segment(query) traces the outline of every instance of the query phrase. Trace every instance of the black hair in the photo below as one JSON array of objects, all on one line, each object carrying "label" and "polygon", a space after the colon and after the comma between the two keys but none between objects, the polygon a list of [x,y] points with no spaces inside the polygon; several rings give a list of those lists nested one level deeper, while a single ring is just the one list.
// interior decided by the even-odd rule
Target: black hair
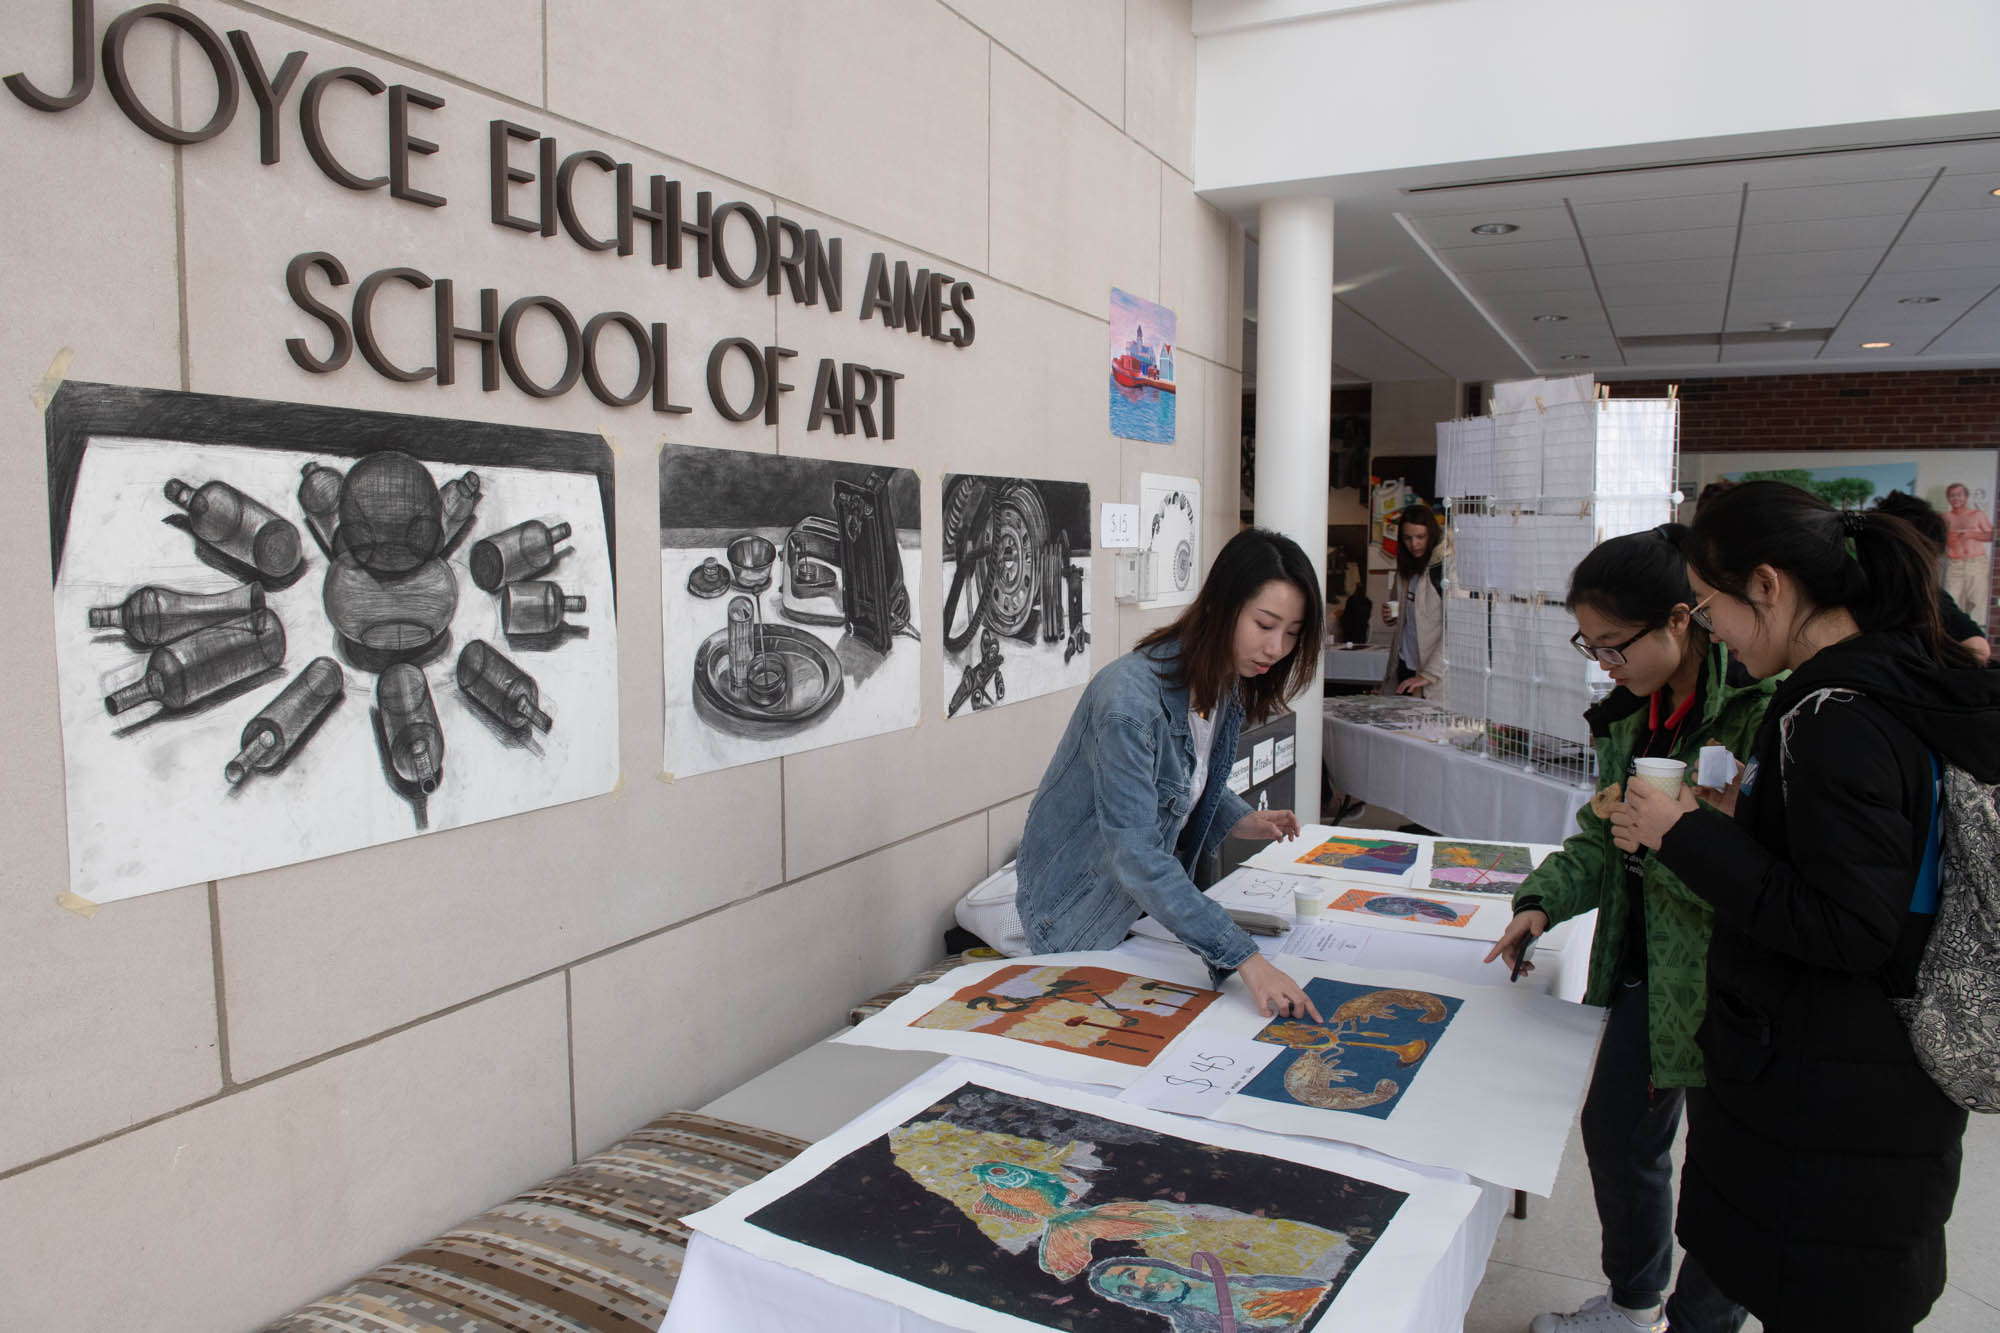
[{"label": "black hair", "polygon": [[1610,538],[1594,547],[1574,569],[1564,606],[1572,612],[1586,604],[1617,622],[1654,629],[1667,624],[1676,607],[1696,604],[1681,548],[1690,530],[1677,523],[1666,523],[1648,531]]},{"label": "black hair", "polygon": [[[1397,563],[1399,572],[1406,584],[1422,573],[1436,555],[1442,532],[1441,524],[1435,512],[1423,502],[1413,502],[1402,509],[1397,518]],[[1403,526],[1412,522],[1423,527],[1428,531],[1428,540],[1423,557],[1414,556],[1403,537]]]},{"label": "black hair", "polygon": [[1713,588],[1744,602],[1751,574],[1766,565],[1794,579],[1813,616],[1837,609],[1847,609],[1863,632],[1912,632],[1935,661],[1950,666],[1971,665],[1975,659],[1944,633],[1933,551],[1913,524],[1884,510],[1842,511],[1810,492],[1776,481],[1746,482],[1717,498],[1698,515],[1685,547],[1691,569]]},{"label": "black hair", "polygon": [[1895,489],[1873,503],[1873,508],[1882,513],[1891,514],[1911,524],[1927,542],[1935,548],[1935,555],[1941,556],[1947,548],[1948,530],[1944,519],[1932,506],[1919,497]]},{"label": "black hair", "polygon": [[[1141,638],[1140,649],[1171,642],[1180,646],[1180,661],[1175,683],[1186,686],[1194,709],[1205,712],[1215,707],[1233,686],[1241,691],[1249,725],[1265,721],[1287,700],[1317,679],[1319,655],[1324,637],[1324,602],[1318,594],[1319,580],[1306,554],[1292,538],[1254,526],[1233,535],[1217,555],[1194,601],[1175,621]],[[1302,595],[1303,609],[1299,638],[1290,652],[1261,676],[1246,678],[1236,675],[1233,637],[1242,608],[1269,582],[1291,582]]]}]

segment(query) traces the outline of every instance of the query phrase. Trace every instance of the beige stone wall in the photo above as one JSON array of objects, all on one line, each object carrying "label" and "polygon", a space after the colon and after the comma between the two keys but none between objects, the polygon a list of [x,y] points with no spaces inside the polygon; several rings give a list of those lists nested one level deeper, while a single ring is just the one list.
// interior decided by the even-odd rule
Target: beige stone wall
[{"label": "beige stone wall", "polygon": [[[938,638],[925,623],[923,722],[916,729],[690,779],[663,780],[656,456],[664,440],[912,466],[924,481],[925,616],[937,607],[940,478],[961,468],[1087,481],[1096,500],[1135,499],[1141,470],[1201,476],[1209,533],[1235,530],[1241,378],[1242,235],[1192,193],[1193,51],[1188,0],[621,0],[186,0],[206,24],[249,33],[268,67],[303,50],[307,73],[350,64],[445,97],[420,127],[444,145],[416,174],[451,204],[432,211],[337,187],[314,167],[288,114],[278,165],[260,166],[253,104],[217,140],[178,151],[138,132],[100,85],[81,107],[46,115],[0,92],[11,207],[0,241],[9,300],[0,333],[0,507],[17,559],[0,595],[9,706],[0,801],[0,1328],[245,1329],[600,1146],[661,1109],[699,1104],[834,1029],[849,1005],[933,959],[954,898],[1010,853],[1075,690],[944,722]],[[105,906],[89,918],[65,908],[67,836],[52,638],[41,383],[64,354],[70,378],[601,432],[616,450],[622,780],[611,796]],[[324,337],[284,295],[285,261],[314,247],[338,253],[356,273],[400,263],[512,296],[547,291],[581,312],[616,308],[667,321],[682,417],[480,389],[464,349],[457,386],[391,383],[360,365],[308,376],[283,353],[287,336]],[[491,225],[486,214],[485,125],[498,116],[769,211],[844,237],[849,305],[840,315]],[[802,393],[778,426],[726,423],[700,389],[706,348],[736,334],[800,349],[903,371],[895,442],[805,433]],[[1105,428],[1106,301],[1112,284],[1178,310],[1179,440],[1172,447],[1116,441]],[[877,249],[972,280],[979,337],[966,351],[896,334],[853,317],[868,253]],[[0,60],[50,90],[68,84],[67,4],[22,0],[0,15]],[[131,44],[142,99],[171,106],[176,46],[183,125],[205,120],[214,85],[193,47],[146,21]],[[1109,561],[1095,564],[1099,667],[1165,617],[1115,607]],[[408,365],[427,361],[426,293],[383,293],[389,352]],[[379,170],[382,116],[350,87],[334,120],[336,151]],[[132,6],[100,2],[98,28]]]}]

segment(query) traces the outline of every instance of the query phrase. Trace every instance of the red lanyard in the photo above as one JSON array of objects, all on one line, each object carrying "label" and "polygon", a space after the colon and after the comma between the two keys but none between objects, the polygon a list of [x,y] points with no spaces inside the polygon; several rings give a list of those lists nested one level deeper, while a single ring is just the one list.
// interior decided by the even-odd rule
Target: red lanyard
[{"label": "red lanyard", "polygon": [[[1670,751],[1682,725],[1691,711],[1697,693],[1691,691],[1674,709],[1667,718],[1664,725],[1670,737],[1667,749]],[[1660,715],[1660,694],[1656,691],[1649,699],[1649,731],[1655,738],[1663,730]]]}]

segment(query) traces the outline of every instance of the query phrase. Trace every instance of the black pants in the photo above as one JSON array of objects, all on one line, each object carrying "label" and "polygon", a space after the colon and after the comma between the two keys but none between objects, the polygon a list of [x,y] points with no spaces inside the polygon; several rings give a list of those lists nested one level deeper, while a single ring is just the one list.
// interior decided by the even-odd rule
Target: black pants
[{"label": "black pants", "polygon": [[[1581,1128],[1602,1230],[1602,1264],[1616,1304],[1641,1310],[1660,1303],[1671,1274],[1674,1198],[1670,1152],[1684,1107],[1683,1089],[1652,1089],[1646,984],[1642,981],[1620,983],[1614,990],[1605,1032],[1581,1116]],[[1718,1290],[1693,1255],[1686,1256],[1666,1312],[1672,1333],[1737,1333],[1747,1314]]]}]

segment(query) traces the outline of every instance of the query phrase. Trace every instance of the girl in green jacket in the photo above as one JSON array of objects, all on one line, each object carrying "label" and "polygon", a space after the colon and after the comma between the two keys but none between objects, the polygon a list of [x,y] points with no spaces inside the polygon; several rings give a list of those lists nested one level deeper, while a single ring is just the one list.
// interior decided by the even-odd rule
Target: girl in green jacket
[{"label": "girl in green jacket", "polygon": [[1631,856],[1614,848],[1609,814],[1619,805],[1637,757],[1682,759],[1692,772],[1703,744],[1721,744],[1740,760],[1748,754],[1772,687],[1731,669],[1726,651],[1691,620],[1696,604],[1679,545],[1687,529],[1672,524],[1601,543],[1574,569],[1566,604],[1579,625],[1571,643],[1605,668],[1617,688],[1586,713],[1598,759],[1601,789],[1577,818],[1581,829],[1529,876],[1514,900],[1515,917],[1487,959],[1512,966],[1524,946],[1554,923],[1597,909],[1586,1001],[1610,1009],[1580,1123],[1602,1230],[1602,1261],[1611,1289],[1573,1313],[1538,1315],[1530,1333],[1725,1333],[1740,1329],[1746,1315],[1716,1288],[1696,1262],[1685,1260],[1671,1299],[1663,1302],[1670,1277],[1674,1196],[1669,1154],[1682,1114],[1685,1088],[1704,1082],[1694,1034],[1703,1014],[1711,909],[1647,851]]}]

